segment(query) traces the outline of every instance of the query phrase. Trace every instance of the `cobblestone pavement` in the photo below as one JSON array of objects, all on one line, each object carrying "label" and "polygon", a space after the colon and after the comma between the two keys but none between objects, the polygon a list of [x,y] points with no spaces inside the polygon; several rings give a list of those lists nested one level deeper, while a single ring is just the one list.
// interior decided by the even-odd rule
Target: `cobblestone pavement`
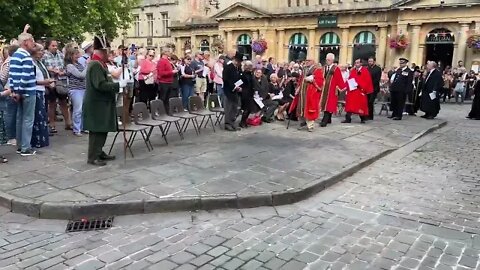
[{"label": "cobblestone pavement", "polygon": [[[129,158],[124,165],[121,142],[114,149],[119,159],[102,168],[97,168],[86,164],[87,139],[74,137],[65,133],[52,137],[52,147],[43,149],[38,156],[22,158],[14,153],[14,149],[10,148],[10,163],[0,169],[0,206],[3,198],[17,198],[21,205],[12,209],[25,209],[25,202],[36,204],[23,213],[39,217],[59,218],[58,213],[72,212],[72,205],[78,203],[88,204],[105,203],[115,204],[132,202],[129,213],[157,212],[155,202],[162,200],[189,200],[194,202],[214,197],[241,198],[262,195],[268,198],[271,194],[304,189],[307,185],[327,179],[339,174],[349,168],[407,142],[417,134],[441,123],[442,119],[431,121],[421,121],[413,117],[405,117],[405,121],[391,121],[383,115],[365,125],[361,125],[356,117],[353,124],[340,124],[341,117],[334,118],[334,124],[326,128],[318,128],[312,133],[297,130],[297,123],[287,130],[284,123],[280,122],[254,127],[232,134],[222,130],[215,133],[210,129],[203,129],[199,137],[190,131],[183,142],[172,132],[169,137],[170,143],[167,147],[157,134],[151,138],[156,150],[147,152],[143,142],[136,142],[133,148],[135,159]],[[311,149],[321,149],[321,155]]]},{"label": "cobblestone pavement", "polygon": [[443,111],[451,123],[446,127],[404,147],[352,176],[305,201],[292,205],[235,210],[223,210],[158,214],[116,217],[115,226],[105,231],[64,234],[66,221],[41,220],[0,210],[0,269],[246,269],[309,269],[313,270],[332,269],[479,269],[480,237],[480,178],[480,167],[477,158],[480,153],[479,122],[463,120],[467,107],[446,106]]}]

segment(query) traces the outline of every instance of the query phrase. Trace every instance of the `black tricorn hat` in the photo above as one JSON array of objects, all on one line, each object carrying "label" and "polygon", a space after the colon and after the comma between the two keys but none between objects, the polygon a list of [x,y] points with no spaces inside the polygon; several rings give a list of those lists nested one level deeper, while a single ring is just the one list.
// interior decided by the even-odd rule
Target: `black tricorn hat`
[{"label": "black tricorn hat", "polygon": [[94,50],[108,49],[110,48],[110,44],[108,40],[105,35],[101,36],[94,36],[94,40],[93,44]]},{"label": "black tricorn hat", "polygon": [[241,53],[237,51],[235,54],[234,59],[240,61],[240,62],[243,61],[243,56],[245,56]]}]

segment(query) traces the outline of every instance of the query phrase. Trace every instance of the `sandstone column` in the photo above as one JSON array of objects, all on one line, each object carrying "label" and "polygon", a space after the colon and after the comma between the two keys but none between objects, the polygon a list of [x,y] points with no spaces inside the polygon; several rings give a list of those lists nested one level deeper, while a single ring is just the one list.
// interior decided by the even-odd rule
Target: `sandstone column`
[{"label": "sandstone column", "polygon": [[409,59],[411,63],[416,63],[417,65],[421,65],[421,64],[419,60],[419,51],[420,33],[421,25],[413,25],[412,33],[411,37],[410,50],[410,59]]},{"label": "sandstone column", "polygon": [[308,49],[307,54],[307,58],[313,59],[313,60],[317,61],[317,58],[314,56],[316,55],[315,51],[315,46],[316,40],[315,35],[316,29],[314,28],[310,28],[309,31],[308,43],[307,47]]},{"label": "sandstone column", "polygon": [[348,55],[348,50],[350,49],[348,46],[349,32],[349,28],[347,27],[343,28],[342,27],[342,31],[340,43],[341,43],[340,48],[339,59],[338,59],[340,64],[346,64],[348,61],[347,57]]},{"label": "sandstone column", "polygon": [[281,61],[283,62],[289,60],[284,58],[284,45],[285,33],[284,29],[278,29],[277,32],[277,56],[276,54],[277,61]]},{"label": "sandstone column", "polygon": [[467,44],[466,44],[468,37],[468,32],[470,29],[470,24],[468,23],[461,23],[460,32],[459,37],[458,35],[454,38],[458,39],[458,48],[456,48],[456,52],[455,53],[456,57],[456,61],[452,63],[452,66],[456,66],[458,61],[464,61],[465,65],[465,57],[467,48]]},{"label": "sandstone column", "polygon": [[380,31],[378,41],[378,51],[376,54],[377,64],[378,64],[383,67],[384,67],[386,63],[385,59],[386,55],[388,38],[387,36],[388,34],[388,30],[386,25],[382,25],[381,27],[380,25]]}]

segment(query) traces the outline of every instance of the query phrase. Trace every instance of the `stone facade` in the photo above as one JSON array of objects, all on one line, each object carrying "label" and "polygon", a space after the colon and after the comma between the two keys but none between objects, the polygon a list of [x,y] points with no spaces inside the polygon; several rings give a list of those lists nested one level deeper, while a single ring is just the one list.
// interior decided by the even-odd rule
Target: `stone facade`
[{"label": "stone facade", "polygon": [[[224,0],[219,1],[195,0],[172,1],[172,14],[169,28],[171,35],[168,42],[175,42],[177,54],[183,54],[185,50],[210,50],[216,53],[220,53],[213,44],[223,43],[224,50],[243,49],[252,57],[256,54],[249,51],[249,41],[264,37],[269,47],[261,56],[268,57],[272,56],[281,62],[308,57],[319,61],[329,52],[335,52],[340,63],[352,63],[354,58],[375,55],[379,64],[386,66],[396,65],[399,57],[409,58],[412,63],[422,64],[428,59],[441,61],[443,65],[456,64],[458,60],[464,60],[468,68],[475,61],[480,61],[480,54],[467,47],[466,40],[471,33],[480,33],[480,2],[476,0],[349,0],[290,0],[264,1],[246,0],[242,1]],[[390,49],[390,39],[401,35],[405,36],[409,43],[406,49]],[[136,42],[140,38],[130,38],[131,30],[128,39],[129,43]],[[142,17],[150,11],[146,6],[141,13]],[[148,27],[141,25],[141,31],[146,31]],[[155,5],[158,10],[163,5]],[[156,2],[170,2],[168,0]]]}]

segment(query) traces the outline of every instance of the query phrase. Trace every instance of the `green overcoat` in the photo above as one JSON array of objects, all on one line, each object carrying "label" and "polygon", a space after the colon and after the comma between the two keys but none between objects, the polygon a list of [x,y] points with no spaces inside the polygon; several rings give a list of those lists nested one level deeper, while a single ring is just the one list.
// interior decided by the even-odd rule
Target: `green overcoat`
[{"label": "green overcoat", "polygon": [[108,75],[108,71],[104,68],[100,62],[91,60],[87,67],[86,78],[86,91],[84,99],[82,116],[83,120],[83,128],[91,132],[116,132],[118,124],[116,110],[116,95],[119,91],[119,84],[112,82]]}]

